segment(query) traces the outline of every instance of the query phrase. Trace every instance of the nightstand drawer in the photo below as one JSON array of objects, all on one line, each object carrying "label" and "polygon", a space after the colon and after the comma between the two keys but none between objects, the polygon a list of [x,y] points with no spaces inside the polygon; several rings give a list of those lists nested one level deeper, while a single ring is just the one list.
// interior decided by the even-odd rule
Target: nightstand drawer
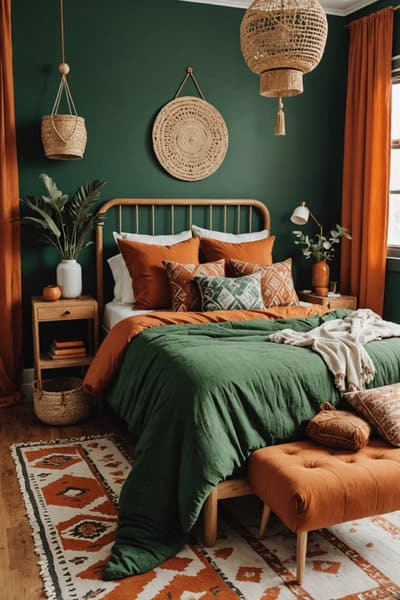
[{"label": "nightstand drawer", "polygon": [[300,300],[314,304],[322,305],[332,310],[339,309],[344,309],[357,310],[357,299],[355,296],[343,295],[335,297],[325,296],[320,296],[316,294],[308,292],[302,292],[298,292]]},{"label": "nightstand drawer", "polygon": [[39,321],[53,321],[85,319],[95,318],[95,305],[74,305],[72,304],[68,306],[55,306],[37,307],[37,317]]},{"label": "nightstand drawer", "polygon": [[326,302],[324,302],[324,305],[330,308],[335,309],[347,309],[356,310],[357,306],[357,302],[355,297],[351,298],[347,297],[340,297],[332,298],[328,297]]}]

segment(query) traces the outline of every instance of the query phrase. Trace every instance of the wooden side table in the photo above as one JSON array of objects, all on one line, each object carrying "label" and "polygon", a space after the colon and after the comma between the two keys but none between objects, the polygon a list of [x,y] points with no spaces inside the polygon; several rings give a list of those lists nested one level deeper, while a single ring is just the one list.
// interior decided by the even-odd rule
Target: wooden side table
[{"label": "wooden side table", "polygon": [[[34,363],[35,375],[41,388],[42,382],[42,371],[48,369],[59,369],[73,367],[84,367],[89,365],[98,347],[98,334],[99,330],[98,317],[98,308],[97,301],[93,298],[89,296],[82,296],[75,299],[63,299],[53,302],[46,301],[41,297],[32,297],[32,318]],[[51,359],[46,352],[41,352],[40,345],[40,333],[39,329],[40,323],[47,322],[55,322],[70,321],[73,320],[88,320],[88,352],[85,356],[55,360]]]},{"label": "wooden side table", "polygon": [[309,303],[322,305],[334,310],[335,309],[346,309],[357,310],[357,299],[355,296],[345,295],[337,296],[339,297],[322,296],[312,293],[297,291],[300,300]]}]

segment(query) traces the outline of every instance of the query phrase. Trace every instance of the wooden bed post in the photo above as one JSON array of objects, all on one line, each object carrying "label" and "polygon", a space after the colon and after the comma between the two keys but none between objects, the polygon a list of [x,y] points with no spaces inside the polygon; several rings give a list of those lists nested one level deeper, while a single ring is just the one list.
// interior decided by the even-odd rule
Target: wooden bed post
[{"label": "wooden bed post", "polygon": [[[98,310],[100,322],[102,322],[103,317],[104,305],[104,292],[103,269],[103,223],[101,223],[96,225],[96,284],[97,294]],[[98,214],[102,214],[102,209],[98,210]]]},{"label": "wooden bed post", "polygon": [[204,504],[203,509],[204,531],[204,542],[205,546],[214,546],[216,542],[217,534],[218,506],[218,501],[220,500],[245,496],[253,494],[251,487],[246,479],[230,479],[220,483],[211,491]]},{"label": "wooden bed post", "polygon": [[218,504],[218,486],[216,486],[209,495],[206,500],[204,504],[204,542],[205,546],[214,546],[216,542],[217,534],[217,526]]}]

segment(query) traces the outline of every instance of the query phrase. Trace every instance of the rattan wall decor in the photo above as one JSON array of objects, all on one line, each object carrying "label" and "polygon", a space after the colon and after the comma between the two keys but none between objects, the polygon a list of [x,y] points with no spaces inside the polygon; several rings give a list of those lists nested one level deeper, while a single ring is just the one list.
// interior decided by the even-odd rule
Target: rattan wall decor
[{"label": "rattan wall decor", "polygon": [[[46,157],[51,159],[66,160],[82,159],[84,155],[87,139],[87,133],[84,118],[78,115],[67,80],[67,76],[70,71],[70,67],[65,61],[64,38],[64,21],[63,0],[60,0],[61,42],[61,49],[62,61],[58,68],[61,75],[61,79],[53,107],[50,115],[43,116],[41,128],[41,137]],[[63,94],[64,92],[68,108],[68,114],[60,114],[58,113]]]},{"label": "rattan wall decor", "polygon": [[[188,67],[186,74],[173,100],[166,104],[160,111],[155,120],[152,134],[154,151],[159,162],[169,174],[180,180],[187,181],[195,181],[207,178],[219,168],[225,158],[228,147],[228,129],[222,116],[216,108],[206,101],[194,75],[192,67]],[[178,97],[189,76],[192,78],[200,97],[185,96]]]},{"label": "rattan wall decor", "polygon": [[326,14],[317,0],[254,0],[243,17],[240,34],[242,54],[249,68],[260,76],[260,95],[278,98],[278,110],[275,128],[275,135],[286,135],[282,97],[294,96],[303,93],[303,74],[310,72],[320,63],[325,47],[328,29]]}]

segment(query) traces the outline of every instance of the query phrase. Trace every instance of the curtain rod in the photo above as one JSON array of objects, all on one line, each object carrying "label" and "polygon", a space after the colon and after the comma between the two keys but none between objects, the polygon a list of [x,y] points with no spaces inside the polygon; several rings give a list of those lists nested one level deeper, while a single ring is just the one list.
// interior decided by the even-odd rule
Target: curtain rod
[{"label": "curtain rod", "polygon": [[[393,11],[395,11],[400,10],[400,4],[392,7],[391,7]],[[351,21],[344,26],[347,28],[349,28],[352,22],[354,22],[358,20],[359,19],[353,19],[355,20]],[[371,12],[370,14],[372,14]]]}]

